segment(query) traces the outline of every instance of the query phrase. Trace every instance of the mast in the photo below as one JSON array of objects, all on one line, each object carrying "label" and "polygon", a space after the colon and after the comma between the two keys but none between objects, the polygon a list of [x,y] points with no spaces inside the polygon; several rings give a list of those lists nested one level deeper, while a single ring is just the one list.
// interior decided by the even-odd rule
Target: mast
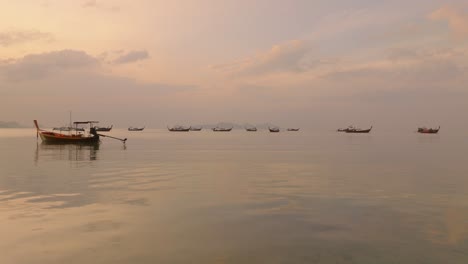
[{"label": "mast", "polygon": [[72,112],[70,109],[69,114],[69,126],[70,130],[69,128],[69,134],[71,134],[71,130],[73,129],[72,124]]}]

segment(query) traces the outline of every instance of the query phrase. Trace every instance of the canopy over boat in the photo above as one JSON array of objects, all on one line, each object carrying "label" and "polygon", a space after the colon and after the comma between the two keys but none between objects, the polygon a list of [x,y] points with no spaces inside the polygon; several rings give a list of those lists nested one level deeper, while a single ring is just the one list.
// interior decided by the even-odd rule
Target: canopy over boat
[{"label": "canopy over boat", "polygon": [[100,122],[98,121],[77,121],[73,122],[73,124],[95,124]]}]

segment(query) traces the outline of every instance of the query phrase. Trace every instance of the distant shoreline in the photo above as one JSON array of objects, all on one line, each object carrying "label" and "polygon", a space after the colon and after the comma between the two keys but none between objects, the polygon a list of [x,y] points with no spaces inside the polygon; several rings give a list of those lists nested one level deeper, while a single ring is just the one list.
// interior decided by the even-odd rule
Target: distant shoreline
[{"label": "distant shoreline", "polygon": [[0,128],[25,128],[25,126],[23,126],[16,122],[12,121],[0,121]]}]

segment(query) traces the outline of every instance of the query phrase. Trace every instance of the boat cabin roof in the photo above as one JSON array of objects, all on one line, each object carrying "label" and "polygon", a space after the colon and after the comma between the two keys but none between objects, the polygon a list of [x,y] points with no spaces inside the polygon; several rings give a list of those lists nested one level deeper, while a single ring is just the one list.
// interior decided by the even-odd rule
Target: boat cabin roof
[{"label": "boat cabin roof", "polygon": [[99,121],[75,121],[77,122],[73,122],[73,124],[88,124],[99,123]]}]

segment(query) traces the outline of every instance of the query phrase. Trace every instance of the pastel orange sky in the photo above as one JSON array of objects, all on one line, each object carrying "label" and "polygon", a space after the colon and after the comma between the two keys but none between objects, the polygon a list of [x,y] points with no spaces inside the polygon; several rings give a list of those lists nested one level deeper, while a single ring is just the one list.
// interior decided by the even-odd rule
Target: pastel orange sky
[{"label": "pastel orange sky", "polygon": [[362,126],[372,124],[383,127],[429,125],[444,125],[467,128],[468,98],[468,6],[465,1],[437,1],[427,0],[405,1],[338,1],[286,1],[202,0],[198,1],[118,0],[0,0],[0,121],[16,121],[29,125],[34,118],[52,126],[67,123],[68,111],[72,110],[76,119],[96,119],[119,126],[135,126],[164,127],[168,124],[203,124],[223,121],[254,124],[268,122],[283,126],[335,128],[353,123]]}]

